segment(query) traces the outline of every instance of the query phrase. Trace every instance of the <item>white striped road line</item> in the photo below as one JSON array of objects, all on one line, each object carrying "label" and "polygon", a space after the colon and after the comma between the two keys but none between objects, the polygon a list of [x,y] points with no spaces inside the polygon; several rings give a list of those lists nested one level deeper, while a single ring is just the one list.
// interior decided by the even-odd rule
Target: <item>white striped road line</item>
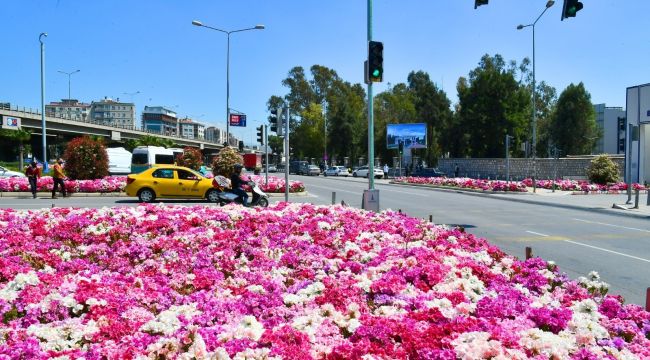
[{"label": "white striped road line", "polygon": [[650,263],[650,260],[648,259],[638,257],[619,252],[618,252],[603,248],[582,243],[570,240],[562,240],[569,243],[586,247],[606,252],[626,257],[641,261],[647,262]]},{"label": "white striped road line", "polygon": [[[344,192],[357,195],[359,195],[361,194],[357,191],[350,191],[338,189],[335,189],[337,190],[333,192]],[[314,187],[319,188],[332,190],[332,187],[330,186],[321,186],[310,184],[309,187]]]},{"label": "white striped road line", "polygon": [[544,237],[548,237],[549,235],[544,234],[531,231],[525,231],[525,232],[536,235]]},{"label": "white striped road line", "polygon": [[631,230],[639,231],[643,232],[650,233],[650,230],[623,226],[619,225],[605,223],[580,219],[574,218],[573,220],[587,223],[596,224],[600,225],[613,227],[626,229]]}]

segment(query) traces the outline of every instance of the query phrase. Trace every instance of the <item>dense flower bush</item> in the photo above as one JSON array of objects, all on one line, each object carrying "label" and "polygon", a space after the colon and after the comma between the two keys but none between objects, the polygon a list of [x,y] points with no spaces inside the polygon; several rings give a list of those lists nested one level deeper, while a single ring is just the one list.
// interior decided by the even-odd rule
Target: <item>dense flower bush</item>
[{"label": "dense flower bush", "polygon": [[[108,176],[101,179],[91,180],[65,180],[66,189],[68,193],[74,193],[78,192],[87,193],[99,193],[122,192],[126,185],[126,176]],[[29,183],[27,178],[0,178],[0,192],[26,192],[30,191]],[[53,185],[53,179],[49,176],[45,176],[38,179],[37,186],[38,191],[42,191],[51,192]]]},{"label": "dense flower bush", "polygon": [[213,175],[220,175],[229,178],[234,171],[234,166],[237,164],[243,164],[243,157],[239,154],[235,148],[227,146],[221,149],[218,154],[214,157],[211,165],[212,169]]},{"label": "dense flower bush", "polygon": [[182,154],[177,155],[176,160],[177,165],[187,167],[191,169],[198,170],[203,164],[203,159],[202,161],[203,156],[200,150],[196,148],[192,147],[185,147]]},{"label": "dense flower bush", "polygon": [[602,295],[605,288],[594,273],[590,278],[571,281],[552,264],[537,258],[519,262],[482,239],[393,212],[378,214],[350,208],[281,203],[271,208],[148,206],[93,209],[54,208],[35,211],[0,210],[0,358],[169,359],[638,359],[650,357],[650,314],[635,305],[624,305],[620,297]]},{"label": "dense flower bush", "polygon": [[103,141],[90,138],[89,136],[82,136],[71,140],[67,146],[63,157],[66,162],[64,170],[66,175],[71,179],[82,180],[88,180],[101,179],[109,175],[108,168],[108,155],[104,145]]},{"label": "dense flower bush", "polygon": [[398,177],[393,181],[416,184],[423,184],[441,186],[454,187],[487,191],[527,192],[526,186],[519,182],[509,182],[497,180],[489,180],[465,178],[430,177]]},{"label": "dense flower bush", "polygon": [[[619,182],[607,185],[595,184],[590,183],[584,180],[580,181],[574,180],[536,180],[536,185],[541,188],[552,189],[554,183],[557,190],[558,189],[568,191],[597,192],[615,192],[626,191],[628,187],[628,184],[624,182]],[[646,187],[641,184],[633,183],[633,190],[646,190]],[[528,187],[532,187],[533,183],[532,179],[525,179],[521,182]]]},{"label": "dense flower bush", "polygon": [[[285,179],[274,176],[268,175],[268,186],[266,183],[266,177],[263,175],[249,175],[248,178],[258,184],[261,190],[268,193],[285,193]],[[301,192],[305,191],[305,187],[303,182],[299,181],[290,181],[289,191],[290,193]],[[250,191],[249,187],[245,186],[246,190]]]}]

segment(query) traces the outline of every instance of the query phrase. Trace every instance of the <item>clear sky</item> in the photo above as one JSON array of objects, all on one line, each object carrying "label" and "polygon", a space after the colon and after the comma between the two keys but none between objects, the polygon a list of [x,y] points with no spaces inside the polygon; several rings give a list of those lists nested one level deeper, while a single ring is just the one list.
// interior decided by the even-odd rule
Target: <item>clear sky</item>
[{"label": "clear sky", "polygon": [[[35,108],[40,107],[39,33],[46,32],[46,102],[67,98],[68,76],[56,71],[82,70],[72,76],[72,97],[88,103],[106,96],[136,102],[138,115],[145,105],[162,105],[206,124],[225,127],[227,37],[223,33],[190,25],[193,19],[223,30],[235,30],[264,24],[266,29],[232,34],[230,60],[230,107],[248,115],[248,128],[231,128],[233,133],[248,144],[255,141],[255,126],[267,121],[266,103],[271,95],[285,95],[288,90],[280,84],[290,69],[298,65],[308,70],[314,63],[332,68],[346,81],[362,84],[367,35],[367,1],[352,0],[2,0],[0,101]],[[375,94],[405,80],[410,71],[423,70],[446,91],[452,103],[457,102],[455,87],[457,80],[476,67],[482,55],[499,53],[508,61],[532,57],[532,29],[516,30],[517,24],[531,24],[545,8],[546,0],[493,0],[475,10],[473,0],[373,0],[373,39],[384,42],[384,83],[375,85]],[[536,73],[538,81],[544,80],[561,92],[570,83],[584,82],[593,102],[625,107],[625,88],[650,82],[650,0],[582,0],[584,7],[575,18],[560,21],[562,4],[560,0],[546,12],[536,25]]]}]

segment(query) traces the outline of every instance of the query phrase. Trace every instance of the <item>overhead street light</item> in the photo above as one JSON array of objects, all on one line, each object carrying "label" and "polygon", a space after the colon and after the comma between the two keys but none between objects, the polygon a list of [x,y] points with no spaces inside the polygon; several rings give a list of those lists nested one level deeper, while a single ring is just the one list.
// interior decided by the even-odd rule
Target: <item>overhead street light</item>
[{"label": "overhead street light", "polygon": [[230,146],[229,129],[230,125],[229,124],[230,120],[229,117],[230,113],[229,100],[229,74],[230,34],[240,32],[251,30],[260,30],[265,29],[265,25],[259,24],[253,27],[229,31],[224,30],[205,25],[201,21],[193,20],[192,23],[193,25],[206,28],[224,33],[227,35],[227,76],[226,87],[227,85],[226,94],[226,141]]},{"label": "overhead street light", "polygon": [[521,30],[528,27],[532,27],[533,45],[533,73],[532,96],[532,103],[533,107],[532,116],[532,145],[533,167],[533,190],[536,191],[536,174],[537,170],[536,165],[536,142],[537,138],[536,125],[536,89],[535,66],[535,25],[549,8],[554,5],[555,1],[551,0],[546,3],[545,9],[542,12],[532,24],[524,25],[518,25],[516,29]]},{"label": "overhead street light", "polygon": [[80,70],[76,70],[71,72],[67,72],[60,70],[56,71],[58,72],[67,75],[68,75],[68,100],[71,100],[71,75],[72,75],[81,71]]}]

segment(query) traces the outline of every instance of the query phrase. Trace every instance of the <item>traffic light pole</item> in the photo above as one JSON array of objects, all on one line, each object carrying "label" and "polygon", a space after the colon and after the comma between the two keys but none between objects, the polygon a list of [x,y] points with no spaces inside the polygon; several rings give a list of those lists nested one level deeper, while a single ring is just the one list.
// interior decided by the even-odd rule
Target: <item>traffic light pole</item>
[{"label": "traffic light pole", "polygon": [[[289,202],[289,168],[290,164],[289,141],[289,124],[290,112],[288,104],[286,106],[286,116],[284,124],[280,123],[278,126],[284,125],[285,127],[284,141],[285,159],[285,202]],[[281,116],[279,116],[277,121],[281,122]]]},{"label": "traffic light pole", "polygon": [[264,136],[265,156],[265,182],[268,187],[268,170],[269,166],[268,149],[268,126],[264,124]]},{"label": "traffic light pole", "polygon": [[[369,166],[368,171],[369,187],[370,191],[374,189],[374,125],[373,92],[373,82],[369,80],[368,85],[368,160]],[[368,42],[372,41],[372,0],[368,0],[367,5],[367,38]]]}]

